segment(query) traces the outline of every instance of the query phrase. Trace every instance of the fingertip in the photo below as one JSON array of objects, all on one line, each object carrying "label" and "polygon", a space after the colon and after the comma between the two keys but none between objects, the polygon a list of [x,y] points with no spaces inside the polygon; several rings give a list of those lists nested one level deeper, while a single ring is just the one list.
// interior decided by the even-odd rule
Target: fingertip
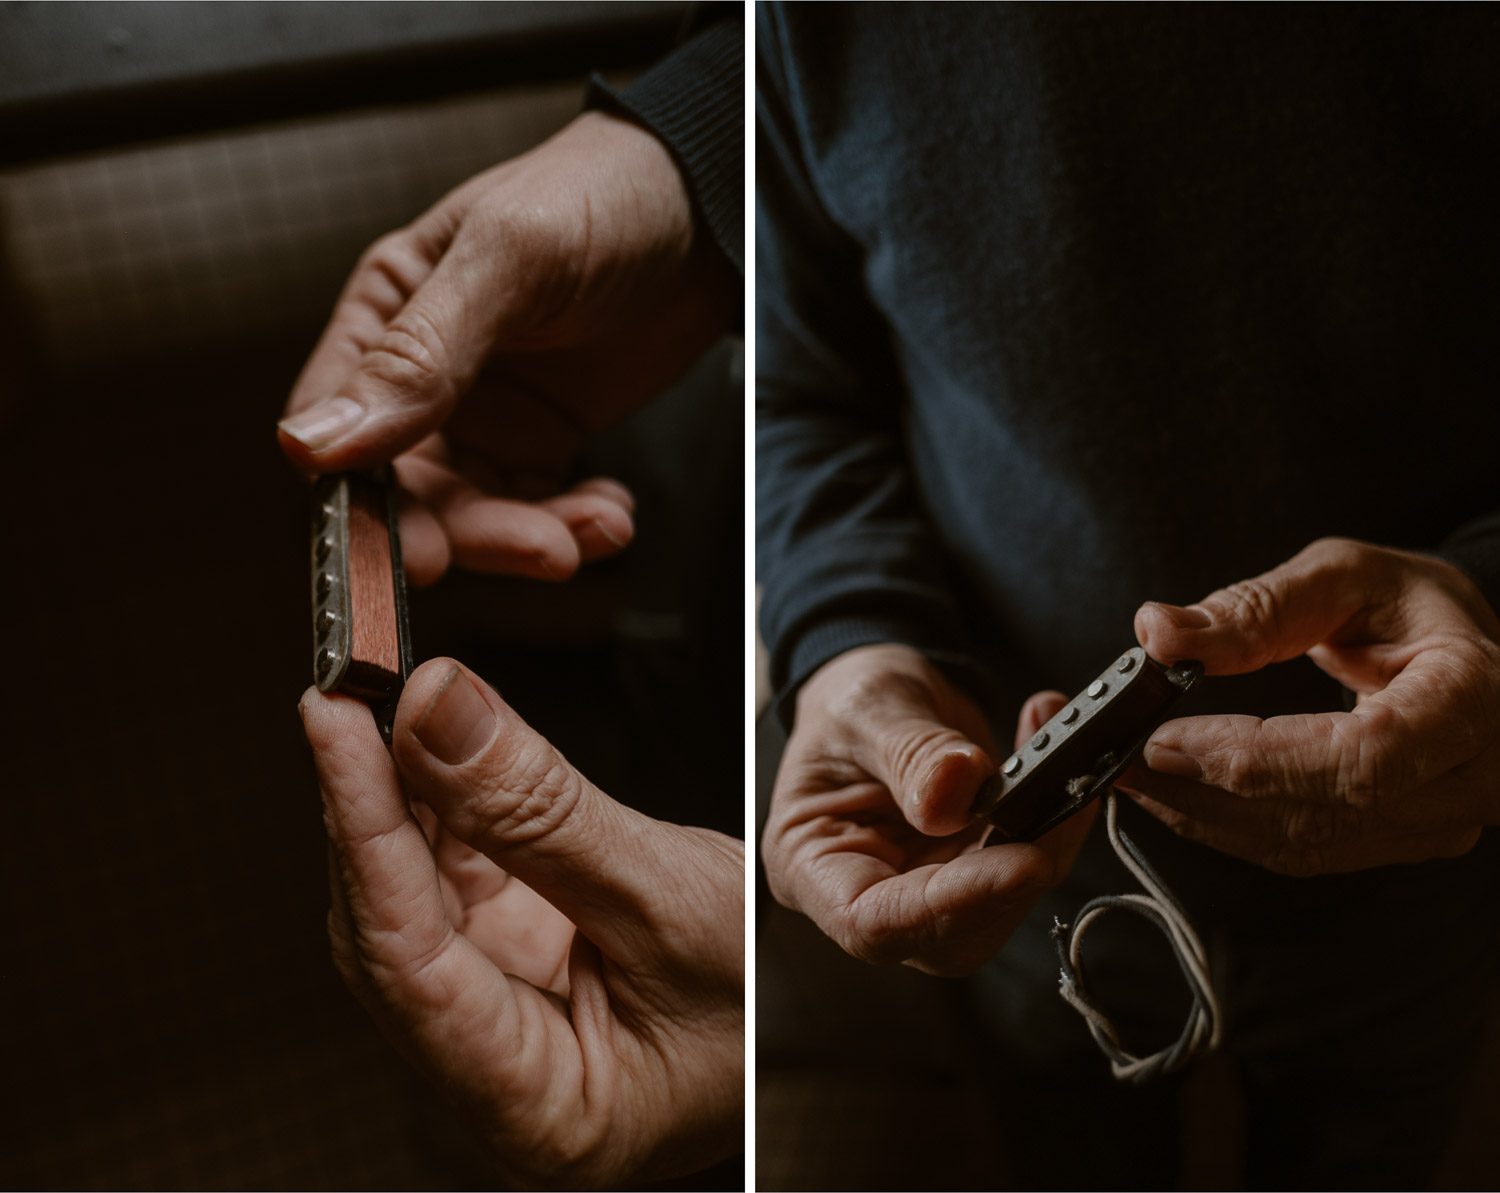
[{"label": "fingertip", "polygon": [[368,705],[354,697],[335,692],[324,692],[309,686],[299,701],[299,712],[309,744],[317,754],[338,755],[363,750],[373,737],[378,744],[379,739],[373,716]]},{"label": "fingertip", "polygon": [[278,434],[284,449],[300,458],[316,463],[349,441],[366,421],[368,415],[364,405],[346,396],[336,394],[282,419],[278,424]]},{"label": "fingertip", "polygon": [[615,555],[626,548],[634,538],[633,521],[621,511],[616,510],[614,516],[605,513],[572,527],[575,539],[579,544],[582,556],[586,561]]},{"label": "fingertip", "polygon": [[413,586],[418,588],[430,586],[443,576],[449,567],[452,554],[448,539],[435,515],[423,504],[409,499],[403,503],[400,513],[400,529],[402,561],[407,581]]},{"label": "fingertip", "polygon": [[986,778],[996,770],[996,765],[977,745],[966,743],[941,755],[918,784],[906,811],[907,819],[918,831],[931,836],[948,836],[965,828],[973,819],[972,806],[980,786]]},{"label": "fingertip", "polygon": [[466,676],[486,693],[493,692],[492,688],[457,660],[444,656],[438,656],[425,661],[414,669],[403,687],[394,723],[394,731],[398,734],[412,730],[418,720],[453,673],[457,672]]},{"label": "fingertip", "polygon": [[605,558],[619,553],[632,541],[634,533],[633,518],[628,504],[622,503],[617,495],[608,496],[598,491],[585,491],[581,487],[541,503],[542,507],[560,519],[574,538],[583,561]]},{"label": "fingertip", "polygon": [[570,491],[581,494],[590,494],[603,498],[622,509],[629,516],[635,513],[635,502],[632,491],[623,483],[611,477],[594,477],[579,483]]},{"label": "fingertip", "polygon": [[1064,693],[1054,690],[1044,690],[1033,694],[1023,706],[1018,721],[1015,748],[1019,749],[1049,720],[1061,710],[1068,702],[1068,697]]},{"label": "fingertip", "polygon": [[447,766],[460,766],[483,751],[498,732],[498,721],[484,691],[466,675],[464,669],[454,662],[448,669],[411,728],[412,736],[428,755]]}]

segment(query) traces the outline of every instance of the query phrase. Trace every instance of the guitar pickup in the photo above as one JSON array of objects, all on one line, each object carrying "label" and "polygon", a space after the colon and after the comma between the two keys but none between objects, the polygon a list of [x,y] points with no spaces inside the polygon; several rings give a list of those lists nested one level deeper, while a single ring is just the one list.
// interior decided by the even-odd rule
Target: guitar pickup
[{"label": "guitar pickup", "polygon": [[311,533],[314,673],[316,686],[322,692],[342,691],[370,704],[383,739],[390,744],[396,706],[412,665],[404,569],[402,565],[395,488],[387,468],[382,475],[342,473],[320,477],[314,484]]},{"label": "guitar pickup", "polygon": [[1079,811],[1104,792],[1134,760],[1180,698],[1195,686],[1203,674],[1202,664],[1188,660],[1165,668],[1136,646],[1125,653],[1035,733],[1031,739],[1004,762],[999,771],[981,786],[972,811],[994,824],[986,844],[1033,841]]}]

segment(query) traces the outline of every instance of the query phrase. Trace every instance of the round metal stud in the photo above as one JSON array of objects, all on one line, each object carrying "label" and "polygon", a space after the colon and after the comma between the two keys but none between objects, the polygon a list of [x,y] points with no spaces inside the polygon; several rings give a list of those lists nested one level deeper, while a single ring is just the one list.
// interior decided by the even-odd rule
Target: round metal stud
[{"label": "round metal stud", "polygon": [[333,547],[333,540],[331,536],[327,535],[323,535],[318,541],[316,545],[316,556],[317,562],[321,563],[327,558]]},{"label": "round metal stud", "polygon": [[317,596],[320,601],[326,599],[330,592],[333,584],[333,577],[330,572],[326,571],[319,573],[316,582],[316,590]]},{"label": "round metal stud", "polygon": [[337,622],[337,616],[332,610],[324,609],[319,611],[315,621],[316,630],[319,637],[325,637]]},{"label": "round metal stud", "polygon": [[1136,661],[1132,655],[1127,654],[1118,661],[1115,668],[1116,672],[1127,673],[1135,667]]},{"label": "round metal stud", "polygon": [[1074,723],[1079,719],[1080,711],[1076,705],[1070,705],[1063,712],[1060,719],[1063,724],[1070,725]]},{"label": "round metal stud", "polygon": [[327,675],[334,665],[338,657],[336,652],[329,648],[324,647],[318,654],[316,665],[319,678]]},{"label": "round metal stud", "polygon": [[1103,697],[1109,689],[1103,680],[1096,680],[1087,688],[1087,695],[1092,698],[1099,699]]},{"label": "round metal stud", "polygon": [[1008,777],[1013,777],[1020,772],[1023,764],[1021,758],[1017,755],[1010,758],[1004,765],[1002,769],[1004,775]]},{"label": "round metal stud", "polygon": [[1029,744],[1031,748],[1039,751],[1045,748],[1050,742],[1050,735],[1044,730],[1037,733],[1031,740]]}]

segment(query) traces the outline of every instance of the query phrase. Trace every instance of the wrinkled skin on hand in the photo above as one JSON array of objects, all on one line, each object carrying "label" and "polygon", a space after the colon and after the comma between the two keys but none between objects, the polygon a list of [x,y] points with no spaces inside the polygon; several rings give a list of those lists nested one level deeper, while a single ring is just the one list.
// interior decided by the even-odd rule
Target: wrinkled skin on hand
[{"label": "wrinkled skin on hand", "polygon": [[329,924],[336,967],[395,1045],[431,1077],[488,1142],[506,1180],[518,1187],[606,1187],[691,1173],[740,1150],[743,1138],[744,1025],[743,844],[721,834],[654,821],[609,799],[518,718],[490,687],[451,660],[433,660],[416,671],[402,696],[389,755],[366,706],[345,697],[306,692],[300,708],[317,765],[330,844],[332,907]]},{"label": "wrinkled skin on hand", "polygon": [[405,564],[414,584],[433,583],[451,563],[477,570],[563,580],[585,562],[619,552],[633,536],[631,495],[617,482],[598,477],[560,491],[571,461],[586,438],[640,405],[685,371],[728,326],[740,290],[737,276],[695,221],[684,183],[665,148],[645,130],[610,115],[591,111],[534,150],[465,182],[409,226],[378,240],[357,264],[322,337],[293,389],[280,430],[280,445],[298,467],[314,475],[392,461],[407,499],[401,518]]},{"label": "wrinkled skin on hand", "polygon": [[1340,539],[1318,540],[1287,563],[1261,576],[1232,585],[1189,607],[1147,603],[1136,616],[1140,644],[1158,660],[1199,659],[1210,675],[1243,674],[1302,654],[1357,695],[1354,711],[1271,717],[1203,716],[1169,721],[1157,730],[1129,778],[1135,800],[1181,835],[1285,874],[1309,875],[1461,855],[1475,846],[1482,826],[1500,821],[1500,621],[1470,579],[1442,560]]},{"label": "wrinkled skin on hand", "polygon": [[[798,693],[795,724],[778,773],[762,851],[771,889],[780,902],[807,915],[850,954],[875,963],[901,962],[941,976],[971,973],[1003,944],[1044,893],[1066,876],[1098,809],[1092,807],[1034,843],[980,848],[987,822],[973,820],[969,810],[981,782],[995,771],[998,753],[981,712],[916,651],[903,645],[878,645],[851,650],[819,668]],[[1039,692],[1022,709],[1016,733],[1018,747],[1067,702],[1061,692]]]}]

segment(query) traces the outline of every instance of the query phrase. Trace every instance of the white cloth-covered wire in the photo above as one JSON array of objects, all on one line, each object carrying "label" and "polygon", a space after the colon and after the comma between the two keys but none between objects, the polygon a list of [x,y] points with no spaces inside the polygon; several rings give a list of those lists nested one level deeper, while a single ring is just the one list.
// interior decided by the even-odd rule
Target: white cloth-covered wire
[{"label": "white cloth-covered wire", "polygon": [[[1114,1077],[1123,1082],[1138,1084],[1180,1069],[1192,1056],[1214,1049],[1220,1041],[1221,1012],[1211,981],[1206,951],[1186,912],[1118,824],[1117,798],[1112,787],[1106,798],[1106,826],[1112,848],[1147,893],[1097,897],[1083,906],[1070,925],[1057,922],[1053,930],[1061,962],[1060,995],[1082,1015],[1100,1048],[1110,1060]],[[1169,939],[1194,999],[1182,1034],[1175,1043],[1147,1057],[1138,1057],[1125,1050],[1111,1021],[1091,1002],[1085,982],[1081,951],[1082,937],[1089,926],[1107,911],[1128,910],[1154,923]]]}]

